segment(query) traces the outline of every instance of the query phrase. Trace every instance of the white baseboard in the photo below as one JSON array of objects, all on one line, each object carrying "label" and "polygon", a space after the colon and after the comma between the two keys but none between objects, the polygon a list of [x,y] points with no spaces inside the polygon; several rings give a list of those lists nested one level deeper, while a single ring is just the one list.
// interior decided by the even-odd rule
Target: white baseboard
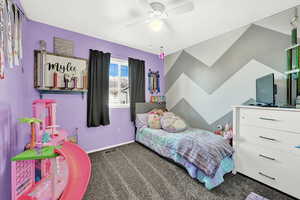
[{"label": "white baseboard", "polygon": [[88,153],[92,153],[105,150],[113,148],[124,145],[129,144],[135,142],[135,140],[132,140],[127,142],[116,144],[117,145],[113,145],[101,148],[92,150],[86,152],[86,153],[90,154]]}]

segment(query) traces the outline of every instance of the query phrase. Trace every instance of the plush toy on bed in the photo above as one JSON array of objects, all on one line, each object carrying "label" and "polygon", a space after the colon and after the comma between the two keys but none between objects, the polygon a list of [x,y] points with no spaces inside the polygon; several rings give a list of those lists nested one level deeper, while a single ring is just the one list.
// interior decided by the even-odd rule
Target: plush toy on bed
[{"label": "plush toy on bed", "polygon": [[171,112],[170,111],[169,113],[167,109],[154,109],[147,113],[141,114],[137,114],[136,121],[136,126],[138,130],[140,130],[147,127],[154,129],[162,129],[168,132],[174,132],[174,133],[183,131],[187,129],[187,126],[184,120],[178,116]]},{"label": "plush toy on bed", "polygon": [[148,127],[150,128],[157,129],[161,129],[161,124],[160,120],[161,116],[158,114],[156,114],[152,113],[148,115]]},{"label": "plush toy on bed", "polygon": [[162,129],[163,129],[168,132],[172,132],[176,133],[177,132],[181,132],[187,129],[187,126],[184,120],[178,116],[177,116],[173,113],[169,112],[165,112],[161,118],[161,121],[160,119]]},{"label": "plush toy on bed", "polygon": [[167,110],[168,109],[155,109],[151,110],[148,114],[148,127],[150,128],[157,129],[161,129],[161,124],[160,120],[161,118]]},{"label": "plush toy on bed", "polygon": [[155,109],[157,108],[153,109],[147,114],[156,114],[160,116],[163,116],[165,112],[169,111],[166,109]]}]

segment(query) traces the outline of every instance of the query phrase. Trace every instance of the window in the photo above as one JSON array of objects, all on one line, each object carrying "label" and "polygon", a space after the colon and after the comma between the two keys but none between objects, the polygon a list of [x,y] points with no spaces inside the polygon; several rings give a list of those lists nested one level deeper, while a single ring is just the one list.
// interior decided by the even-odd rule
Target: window
[{"label": "window", "polygon": [[112,107],[129,107],[129,90],[128,69],[128,61],[123,60],[115,59],[112,58],[111,60],[109,72],[110,77],[109,78],[109,106]]}]

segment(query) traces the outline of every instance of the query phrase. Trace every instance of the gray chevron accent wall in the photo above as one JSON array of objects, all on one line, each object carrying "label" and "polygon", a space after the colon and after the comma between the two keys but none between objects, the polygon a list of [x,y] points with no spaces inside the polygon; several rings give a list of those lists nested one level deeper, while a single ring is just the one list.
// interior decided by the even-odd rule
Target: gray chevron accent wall
[{"label": "gray chevron accent wall", "polygon": [[235,42],[213,66],[209,67],[183,49],[181,54],[170,70],[166,73],[166,90],[168,91],[181,74],[184,73],[208,93],[212,93],[216,89],[231,76],[251,60],[254,59],[281,72],[284,72],[285,61],[284,56],[285,58],[284,49],[290,44],[290,36],[255,25],[251,25],[251,27]]},{"label": "gray chevron accent wall", "polygon": [[[258,23],[256,23],[209,40],[200,43],[188,48],[167,56],[165,64],[165,75],[167,106],[170,110],[183,117],[190,126],[210,130],[215,130],[218,124],[232,123],[232,118],[231,105],[246,104],[255,99],[255,80],[260,77],[270,73],[274,73],[279,87],[279,91],[277,97],[277,102],[284,103],[286,98],[284,74],[286,62],[284,49],[290,46],[290,35],[279,31],[270,29]],[[265,19],[264,25],[267,23]],[[217,47],[219,43],[221,47]]]},{"label": "gray chevron accent wall", "polygon": [[[207,130],[214,131],[217,129],[217,125],[221,124],[222,125],[226,124],[227,123],[231,123],[232,119],[232,111],[229,112],[222,116],[217,120],[211,124],[208,124],[204,118],[195,110],[193,108],[185,99],[182,99],[177,105],[170,110],[172,112],[182,117],[190,127],[199,128]],[[249,100],[243,103],[243,104],[247,105],[247,104],[255,102],[254,99],[249,99]]]}]

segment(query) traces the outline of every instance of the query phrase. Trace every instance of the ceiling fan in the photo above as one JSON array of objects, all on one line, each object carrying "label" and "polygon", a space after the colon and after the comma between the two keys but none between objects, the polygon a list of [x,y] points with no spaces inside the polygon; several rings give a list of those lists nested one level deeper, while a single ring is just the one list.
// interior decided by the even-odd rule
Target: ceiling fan
[{"label": "ceiling fan", "polygon": [[137,0],[139,4],[143,7],[148,10],[148,14],[144,16],[138,17],[138,19],[126,25],[126,27],[128,27],[140,24],[149,24],[150,27],[155,31],[159,31],[164,23],[166,26],[167,24],[167,28],[171,28],[167,21],[168,18],[190,12],[194,10],[194,4],[192,0]]}]

